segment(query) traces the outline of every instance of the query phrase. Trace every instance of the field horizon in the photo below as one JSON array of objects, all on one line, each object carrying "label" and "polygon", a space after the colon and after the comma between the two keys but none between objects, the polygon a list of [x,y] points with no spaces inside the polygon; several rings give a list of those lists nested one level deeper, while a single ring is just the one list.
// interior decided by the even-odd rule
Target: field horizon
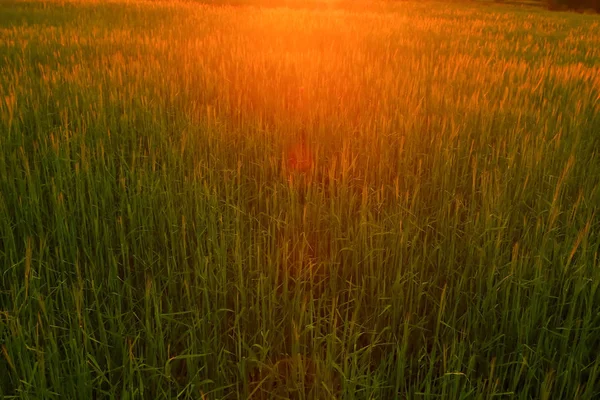
[{"label": "field horizon", "polygon": [[185,399],[592,399],[600,397],[600,91],[600,16],[479,2],[319,2],[317,7],[280,7],[255,3],[240,7],[215,3],[119,1],[13,1],[0,4],[0,399],[180,398]]}]

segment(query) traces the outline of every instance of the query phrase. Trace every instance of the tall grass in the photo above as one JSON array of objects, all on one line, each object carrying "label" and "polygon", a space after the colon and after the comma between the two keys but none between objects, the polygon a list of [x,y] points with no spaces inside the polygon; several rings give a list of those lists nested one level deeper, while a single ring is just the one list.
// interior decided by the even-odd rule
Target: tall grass
[{"label": "tall grass", "polygon": [[599,261],[600,147],[600,21],[599,17],[496,6],[400,3],[355,3],[287,8],[156,2],[11,2],[0,4],[0,398],[188,398],[221,399],[296,398],[300,399],[489,398],[591,399],[600,394],[600,265]]}]

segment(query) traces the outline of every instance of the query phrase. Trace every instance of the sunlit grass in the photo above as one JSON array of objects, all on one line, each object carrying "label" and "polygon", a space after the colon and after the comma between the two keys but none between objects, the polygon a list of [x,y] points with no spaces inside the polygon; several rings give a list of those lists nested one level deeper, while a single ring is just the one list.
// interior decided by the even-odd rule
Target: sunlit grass
[{"label": "sunlit grass", "polygon": [[290,8],[168,2],[11,2],[0,5],[0,398],[275,398],[338,399],[491,398],[590,399],[600,395],[599,231],[600,177],[600,17],[497,5],[427,3],[289,2]]}]

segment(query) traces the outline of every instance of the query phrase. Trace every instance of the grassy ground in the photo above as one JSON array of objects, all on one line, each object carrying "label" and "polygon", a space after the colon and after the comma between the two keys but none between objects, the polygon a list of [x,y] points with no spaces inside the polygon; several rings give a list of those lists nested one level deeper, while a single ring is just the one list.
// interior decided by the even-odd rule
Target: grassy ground
[{"label": "grassy ground", "polygon": [[600,17],[503,5],[432,3],[289,3],[292,8],[204,5],[197,3],[96,2],[78,3],[3,1],[0,10],[0,398],[45,399],[153,398],[460,399],[591,399],[600,394],[600,155]]}]

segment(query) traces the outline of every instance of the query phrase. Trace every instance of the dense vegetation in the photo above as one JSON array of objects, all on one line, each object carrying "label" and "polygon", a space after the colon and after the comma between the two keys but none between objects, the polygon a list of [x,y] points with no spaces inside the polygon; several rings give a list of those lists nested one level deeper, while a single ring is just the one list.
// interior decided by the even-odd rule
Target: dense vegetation
[{"label": "dense vegetation", "polygon": [[549,8],[554,10],[559,9],[565,10],[566,9],[572,9],[582,11],[593,11],[600,12],[600,0],[547,0]]},{"label": "dense vegetation", "polygon": [[0,12],[0,398],[197,398],[210,399],[283,398],[342,399],[488,398],[591,399],[600,395],[600,218],[600,17],[502,5],[389,3],[311,3],[310,7],[281,8],[162,2],[53,2],[3,1]]}]

